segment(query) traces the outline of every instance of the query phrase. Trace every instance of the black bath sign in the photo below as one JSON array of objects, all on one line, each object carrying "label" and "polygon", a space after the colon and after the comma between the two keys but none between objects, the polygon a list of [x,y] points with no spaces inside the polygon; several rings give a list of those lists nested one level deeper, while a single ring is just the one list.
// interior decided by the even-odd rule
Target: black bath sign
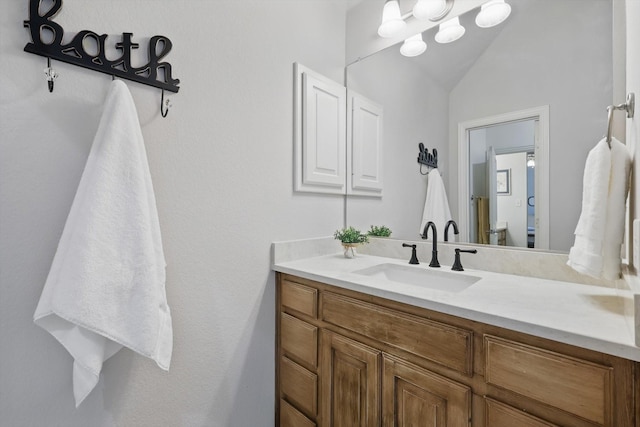
[{"label": "black bath sign", "polygon": [[[171,71],[171,63],[159,61],[171,51],[172,43],[167,37],[159,35],[151,37],[149,41],[148,52],[149,60],[147,64],[136,68],[131,65],[131,57],[132,49],[137,49],[140,45],[132,42],[132,33],[122,33],[121,40],[113,46],[122,52],[121,56],[115,59],[107,59],[105,51],[105,45],[108,35],[104,34],[100,35],[92,31],[84,30],[77,33],[69,43],[63,45],[64,30],[61,25],[51,20],[62,8],[62,0],[30,0],[29,13],[29,20],[24,21],[24,26],[29,28],[32,42],[27,44],[24,49],[27,52],[58,60],[115,76],[164,89],[173,92],[178,92],[180,80],[172,78]],[[93,46],[88,53],[84,46]],[[50,5],[49,9],[42,11],[46,5]]]}]

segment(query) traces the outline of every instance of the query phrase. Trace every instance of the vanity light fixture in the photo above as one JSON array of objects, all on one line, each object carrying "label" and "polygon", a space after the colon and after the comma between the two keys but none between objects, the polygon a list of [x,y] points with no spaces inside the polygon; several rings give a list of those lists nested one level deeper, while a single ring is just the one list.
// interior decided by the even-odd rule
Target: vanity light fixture
[{"label": "vanity light fixture", "polygon": [[398,0],[387,0],[384,5],[382,17],[382,21],[378,29],[378,35],[384,38],[388,38],[397,34],[405,28],[406,24],[401,15]]},{"label": "vanity light fixture", "polygon": [[435,41],[439,43],[449,43],[457,40],[463,36],[466,30],[460,23],[458,17],[455,17],[439,25],[439,30],[435,37]]},{"label": "vanity light fixture", "polygon": [[417,56],[423,53],[427,48],[427,46],[422,37],[422,33],[419,33],[406,39],[400,49],[400,53],[404,56],[408,57],[412,57]]},{"label": "vanity light fixture", "polygon": [[481,6],[481,10],[476,17],[475,22],[478,27],[485,28],[489,28],[497,25],[503,22],[511,13],[511,6],[504,1],[506,0],[491,0]]},{"label": "vanity light fixture", "polygon": [[426,20],[437,21],[443,18],[451,9],[453,5],[453,0],[418,0],[412,9],[412,13],[415,18],[419,20]]},{"label": "vanity light fixture", "polygon": [[[429,20],[436,22],[444,18],[452,9],[454,0],[417,0],[411,12],[404,15],[401,14],[399,0],[386,0],[383,10],[381,23],[378,29],[378,34],[384,38],[394,37],[403,31],[406,26],[405,20],[412,16],[419,20]],[[490,28],[503,22],[511,14],[511,6],[503,0],[490,0],[483,4],[475,20],[476,24],[482,28]],[[450,43],[459,39],[464,35],[466,30],[460,23],[459,17],[454,17],[440,24],[439,29],[435,36],[435,41],[439,43]],[[420,33],[406,39],[400,49],[401,54],[408,57],[418,56],[426,50],[426,44],[422,39],[422,34]]]},{"label": "vanity light fixture", "polygon": [[535,154],[531,153],[528,153],[527,156],[527,161],[526,166],[530,168],[535,168]]},{"label": "vanity light fixture", "polygon": [[450,12],[453,6],[454,0],[417,0],[411,12],[404,15],[401,14],[399,0],[386,0],[383,10],[381,23],[378,29],[378,35],[384,38],[390,38],[400,33],[406,26],[405,20],[412,15],[419,20],[430,20],[434,22],[441,20]]}]

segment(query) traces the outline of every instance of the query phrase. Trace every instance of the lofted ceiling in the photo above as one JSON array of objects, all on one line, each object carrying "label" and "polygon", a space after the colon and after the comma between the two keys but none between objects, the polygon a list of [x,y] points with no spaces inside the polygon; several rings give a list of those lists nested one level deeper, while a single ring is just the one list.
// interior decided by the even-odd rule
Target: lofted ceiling
[{"label": "lofted ceiling", "polygon": [[[425,73],[447,90],[451,90],[464,76],[500,33],[510,25],[518,21],[517,17],[526,14],[526,10],[539,0],[508,0],[513,9],[511,15],[504,23],[492,28],[479,28],[475,23],[477,9],[460,16],[460,23],[467,30],[462,38],[452,43],[442,44],[435,42],[434,37],[437,32],[437,27],[428,30],[423,33],[423,39],[427,44],[427,51],[417,57],[407,58],[402,56],[399,52],[400,43],[384,50],[392,50],[384,54],[395,55],[398,61],[412,61],[423,69]],[[350,8],[364,1],[375,1],[373,0],[346,0]],[[402,10],[409,9],[413,2],[401,1]],[[380,1],[381,7],[384,1]]]}]

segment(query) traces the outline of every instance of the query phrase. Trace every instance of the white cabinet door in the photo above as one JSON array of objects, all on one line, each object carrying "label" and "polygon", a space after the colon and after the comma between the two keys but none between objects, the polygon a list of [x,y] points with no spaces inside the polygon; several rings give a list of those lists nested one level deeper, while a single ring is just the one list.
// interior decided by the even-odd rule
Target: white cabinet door
[{"label": "white cabinet door", "polygon": [[351,167],[351,171],[348,175],[347,193],[353,195],[382,196],[383,184],[383,163],[382,159],[383,147],[383,108],[354,91],[348,91],[349,130],[350,146],[348,163]]},{"label": "white cabinet door", "polygon": [[343,86],[324,77],[298,64],[295,64],[296,104],[295,109],[296,119],[295,164],[295,191],[345,194],[346,182],[346,90]]}]

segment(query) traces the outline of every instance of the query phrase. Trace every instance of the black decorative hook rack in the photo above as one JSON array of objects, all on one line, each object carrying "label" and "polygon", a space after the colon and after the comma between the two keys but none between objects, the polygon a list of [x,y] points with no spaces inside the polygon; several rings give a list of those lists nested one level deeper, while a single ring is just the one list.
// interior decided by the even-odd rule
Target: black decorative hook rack
[{"label": "black decorative hook rack", "polygon": [[[121,40],[115,44],[115,48],[123,52],[119,58],[112,60],[106,59],[105,44],[108,35],[104,34],[100,35],[92,31],[84,30],[77,33],[69,43],[62,44],[64,33],[62,26],[51,20],[60,10],[62,6],[62,0],[53,0],[46,3],[51,4],[49,9],[41,13],[42,0],[29,0],[29,19],[24,22],[24,26],[30,30],[31,40],[24,48],[26,52],[46,57],[48,66],[45,70],[49,91],[53,92],[54,82],[58,75],[55,70],[51,68],[51,59],[56,59],[67,63],[158,88],[162,89],[161,106],[161,116],[165,118],[168,112],[169,102],[164,99],[164,90],[178,93],[180,80],[172,78],[172,65],[167,61],[160,62],[171,50],[172,44],[169,38],[159,35],[150,38],[148,49],[149,62],[141,67],[131,67],[131,51],[138,48],[140,44],[132,42],[132,33],[123,32]],[[96,52],[90,53],[85,50],[85,42],[94,44]],[[42,39],[47,34],[47,41]]]},{"label": "black decorative hook rack", "polygon": [[425,147],[423,143],[419,143],[419,154],[417,160],[420,165],[420,170],[421,174],[425,175],[427,174],[422,172],[422,165],[432,168],[438,168],[438,156],[437,149],[434,148],[431,154]]}]

